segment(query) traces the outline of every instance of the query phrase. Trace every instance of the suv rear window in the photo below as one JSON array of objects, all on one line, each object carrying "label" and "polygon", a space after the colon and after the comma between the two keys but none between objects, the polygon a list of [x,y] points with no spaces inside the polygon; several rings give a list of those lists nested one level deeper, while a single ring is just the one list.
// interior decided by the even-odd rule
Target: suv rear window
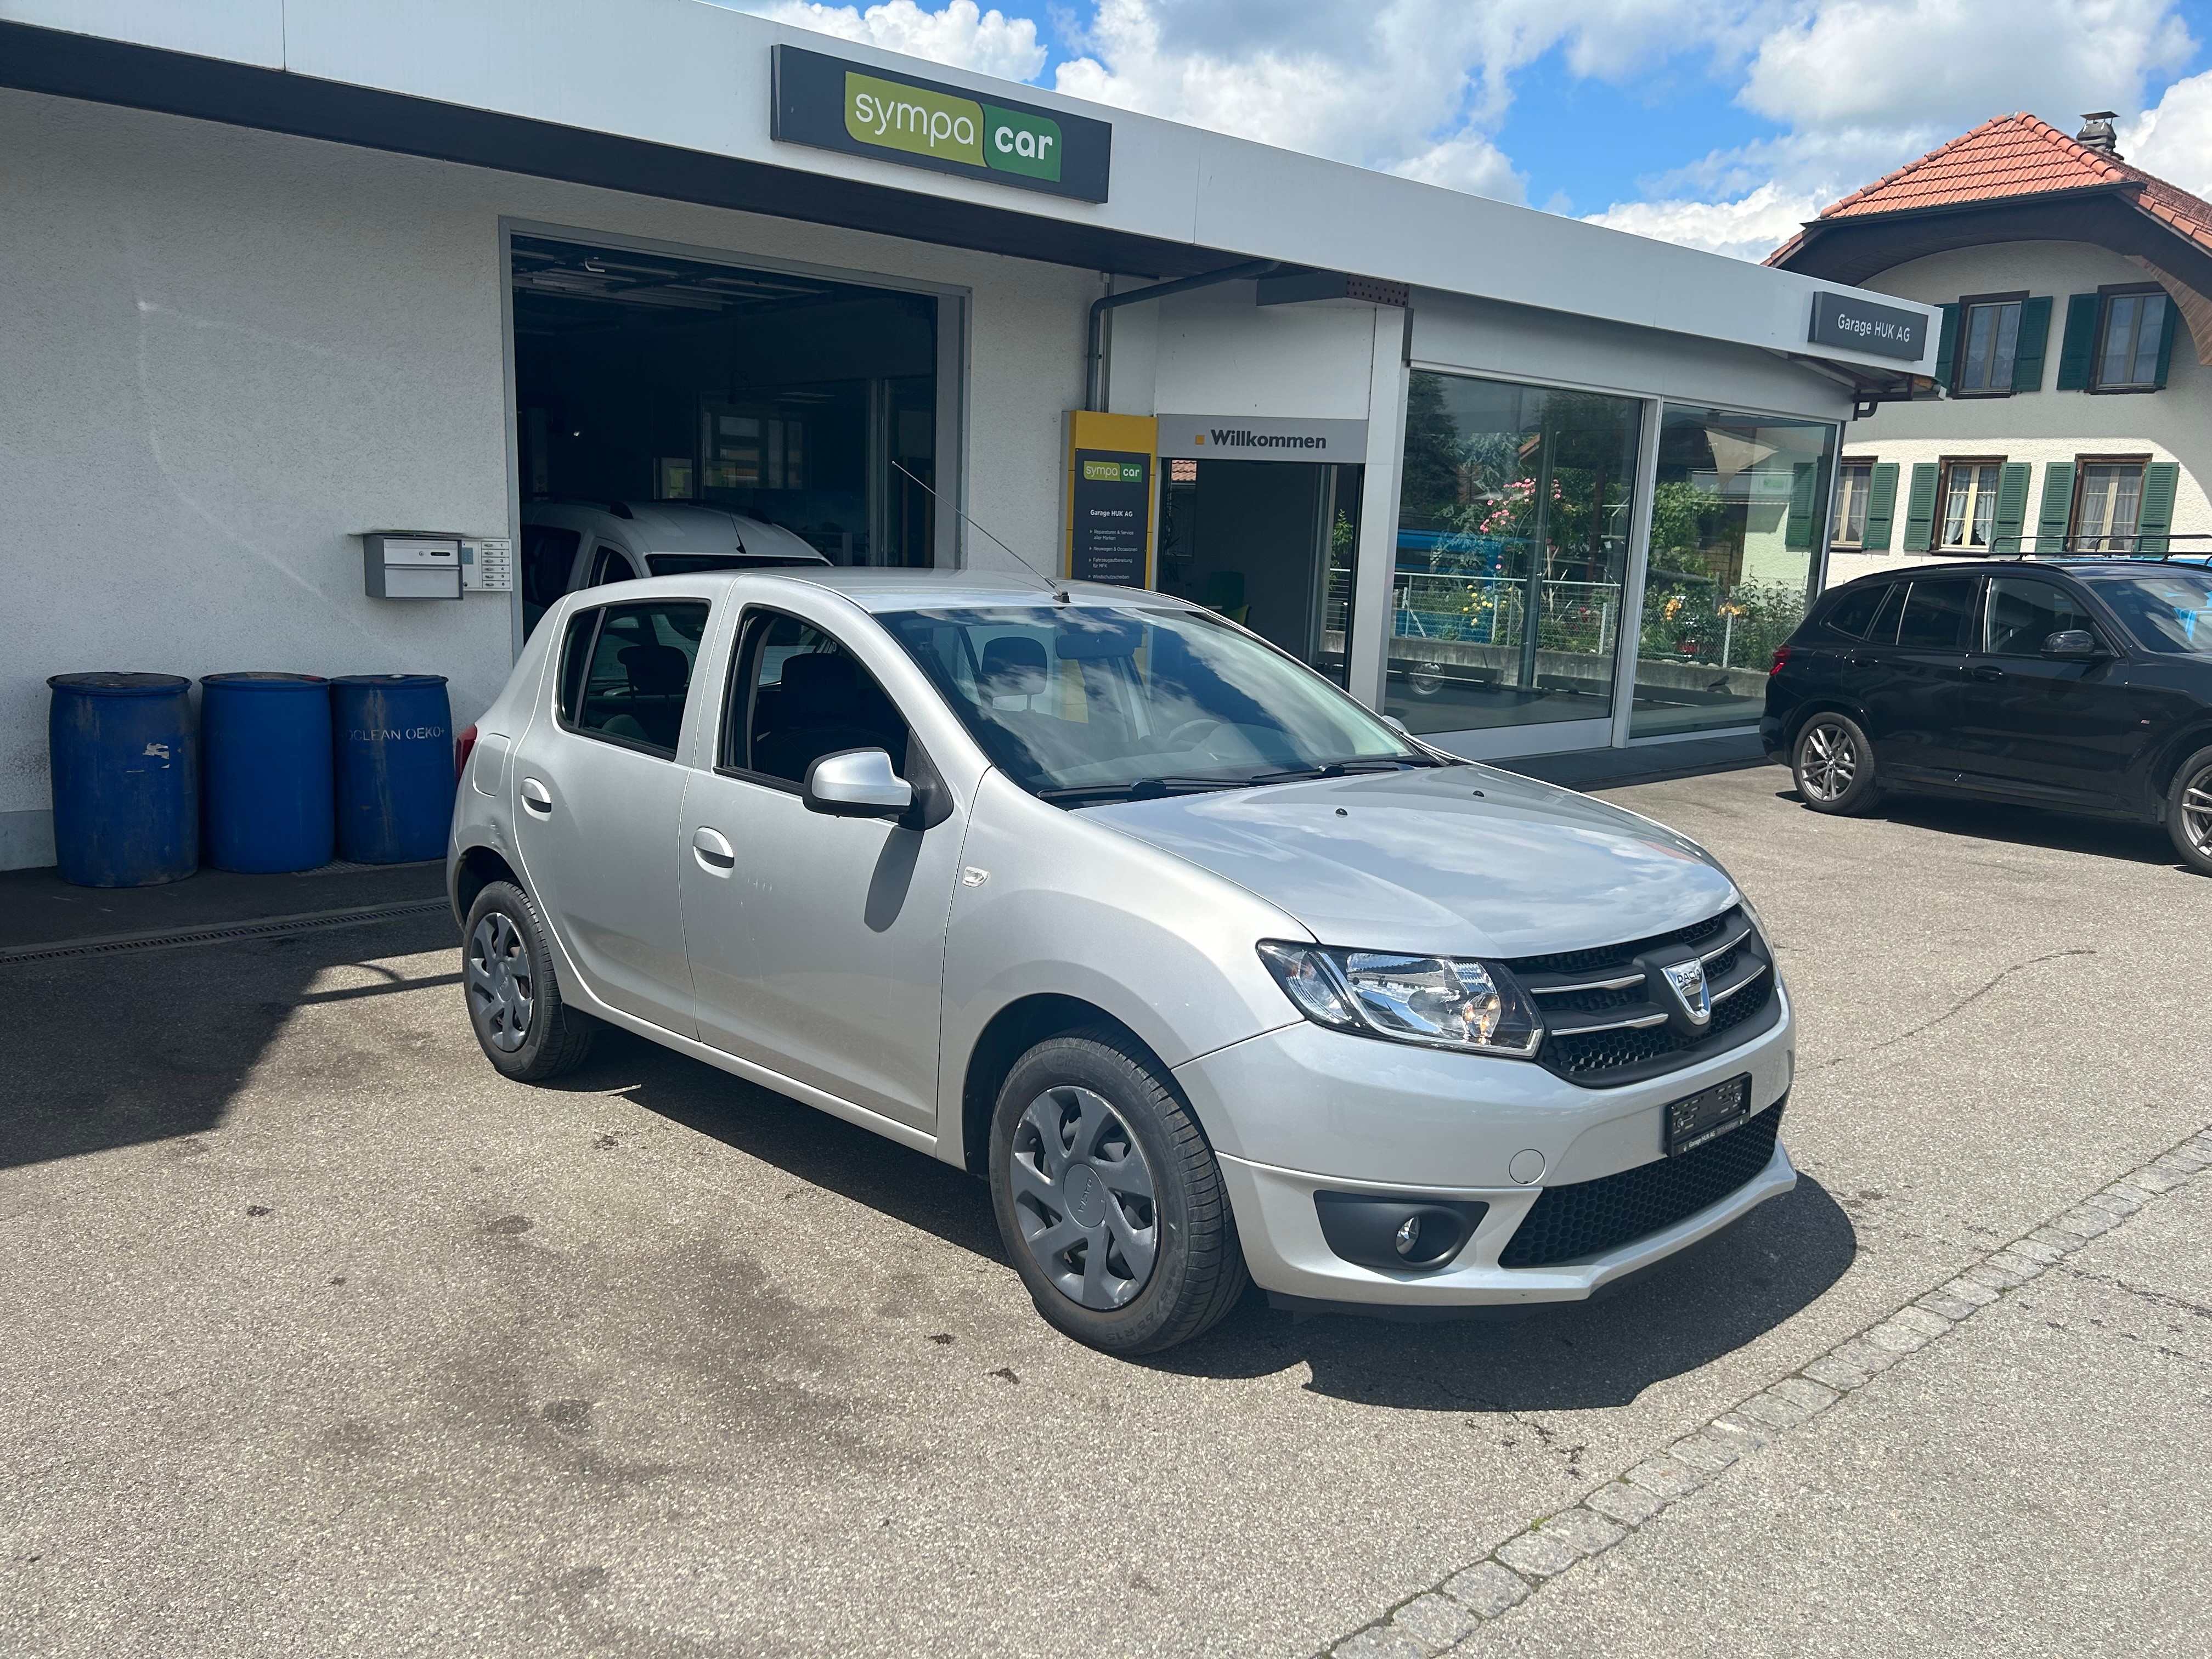
[{"label": "suv rear window", "polygon": [[1852,638],[1863,638],[1891,585],[1887,583],[1873,583],[1863,587],[1856,587],[1844,591],[1822,621],[1824,627]]},{"label": "suv rear window", "polygon": [[1900,648],[1939,651],[1966,649],[1967,624],[1974,609],[1976,578],[1913,581],[1904,610],[1897,642]]}]

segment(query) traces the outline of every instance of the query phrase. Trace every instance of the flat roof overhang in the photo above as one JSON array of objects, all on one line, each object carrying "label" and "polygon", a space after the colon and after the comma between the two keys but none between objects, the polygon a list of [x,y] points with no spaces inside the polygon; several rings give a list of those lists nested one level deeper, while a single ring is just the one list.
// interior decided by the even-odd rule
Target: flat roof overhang
[{"label": "flat roof overhang", "polygon": [[1251,262],[1249,255],[708,153],[248,64],[19,23],[0,21],[0,86],[778,217],[833,225],[1048,263],[1163,278],[1198,276]]}]

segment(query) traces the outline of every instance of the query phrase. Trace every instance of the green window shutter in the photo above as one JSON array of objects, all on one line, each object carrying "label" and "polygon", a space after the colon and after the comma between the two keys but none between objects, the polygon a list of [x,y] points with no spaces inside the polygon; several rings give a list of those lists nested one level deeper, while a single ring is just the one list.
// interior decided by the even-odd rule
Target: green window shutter
[{"label": "green window shutter", "polygon": [[2054,389],[2085,391],[2089,388],[2100,298],[2094,293],[2069,295]]},{"label": "green window shutter", "polygon": [[2162,328],[2157,356],[2154,386],[2162,390],[2166,385],[2175,337],[2179,328],[2178,307],[2169,294],[2163,308]]},{"label": "green window shutter", "polygon": [[2036,392],[2041,391],[2052,307],[2051,296],[2039,296],[2028,299],[2023,302],[2012,378],[2012,389],[2014,393]]},{"label": "green window shutter", "polygon": [[1862,550],[1887,552],[1890,548],[1899,467],[1897,463],[1877,463],[1871,470]]},{"label": "green window shutter", "polygon": [[1914,464],[1910,479],[1903,547],[1908,552],[1929,552],[1932,543],[1934,508],[1937,485],[1938,466],[1934,463]]},{"label": "green window shutter", "polygon": [[2178,487],[2179,466],[2175,462],[2151,463],[2146,466],[2137,521],[2137,551],[2161,555],[2168,550],[2167,535],[2170,531]]},{"label": "green window shutter", "polygon": [[2000,469],[1999,486],[1992,529],[1992,552],[2014,555],[2020,551],[2032,466],[2027,463],[2005,463]]},{"label": "green window shutter", "polygon": [[2037,525],[2035,550],[2040,554],[2062,551],[2069,531],[2076,467],[2073,462],[2054,462],[2046,464]]},{"label": "green window shutter", "polygon": [[1785,549],[1791,550],[1808,550],[1812,544],[1814,484],[1820,469],[1815,462],[1794,463],[1791,490],[1785,527]]},{"label": "green window shutter", "polygon": [[1936,382],[1948,391],[1952,386],[1960,313],[1960,307],[1957,302],[1941,306],[1941,323],[1935,374]]}]

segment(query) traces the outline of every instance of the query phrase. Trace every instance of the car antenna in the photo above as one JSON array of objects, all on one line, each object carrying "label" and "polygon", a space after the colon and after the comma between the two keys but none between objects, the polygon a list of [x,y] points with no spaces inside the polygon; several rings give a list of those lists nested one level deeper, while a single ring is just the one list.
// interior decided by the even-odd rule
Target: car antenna
[{"label": "car antenna", "polygon": [[[1045,582],[1057,604],[1070,604],[1070,597],[1061,582],[1048,575],[956,505],[952,509],[956,514],[1006,552],[1031,574]],[[934,489],[893,458],[890,463],[894,468],[927,493],[933,501],[941,500]]]}]

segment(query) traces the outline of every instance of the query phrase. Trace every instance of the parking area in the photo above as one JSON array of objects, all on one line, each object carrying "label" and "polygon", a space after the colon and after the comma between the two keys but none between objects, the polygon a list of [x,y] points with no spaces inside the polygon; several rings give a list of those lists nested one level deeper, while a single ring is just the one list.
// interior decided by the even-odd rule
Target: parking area
[{"label": "parking area", "polygon": [[1780,769],[1760,767],[1607,792],[1710,845],[1761,908],[1797,1004],[1802,1037],[1784,1136],[1805,1176],[1796,1192],[1651,1276],[1595,1304],[1440,1326],[1291,1317],[1254,1297],[1214,1333],[1154,1360],[1114,1360],[1063,1340],[1036,1318],[1000,1253],[982,1184],[799,1105],[624,1036],[556,1087],[513,1085],[481,1062],[461,1006],[451,921],[434,915],[251,940],[0,966],[0,1016],[11,1036],[0,1142],[0,1648],[32,1656],[447,1655],[1310,1655],[2212,1120],[2198,1040],[2212,948],[2212,884],[2175,866],[2162,832],[1976,805],[1905,801],[1864,822],[1805,812]]}]

